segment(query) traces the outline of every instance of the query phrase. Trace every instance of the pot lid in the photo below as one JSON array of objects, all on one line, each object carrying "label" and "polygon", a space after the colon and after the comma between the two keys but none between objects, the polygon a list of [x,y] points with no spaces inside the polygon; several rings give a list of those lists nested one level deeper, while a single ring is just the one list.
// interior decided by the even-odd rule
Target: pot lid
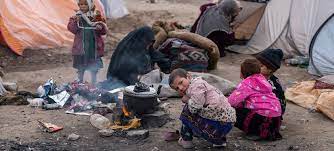
[{"label": "pot lid", "polygon": [[157,97],[157,93],[155,89],[150,87],[149,86],[149,91],[145,92],[134,92],[134,90],[135,86],[133,85],[131,86],[125,87],[124,92],[125,95],[128,95],[138,97]]}]

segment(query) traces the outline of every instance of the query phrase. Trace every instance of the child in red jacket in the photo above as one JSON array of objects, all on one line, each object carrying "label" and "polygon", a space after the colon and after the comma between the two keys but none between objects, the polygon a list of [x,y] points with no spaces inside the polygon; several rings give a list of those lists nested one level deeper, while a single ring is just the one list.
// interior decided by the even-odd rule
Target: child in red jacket
[{"label": "child in red jacket", "polygon": [[107,30],[104,21],[101,17],[100,13],[94,11],[95,8],[93,0],[78,0],[78,5],[80,9],[77,13],[77,15],[71,17],[67,27],[69,31],[75,34],[72,50],[73,60],[73,67],[78,70],[78,78],[79,82],[83,82],[84,76],[85,71],[87,70],[91,72],[91,79],[92,84],[96,84],[96,77],[99,69],[103,67],[103,63],[101,58],[104,54],[104,43],[101,35],[105,35]]}]

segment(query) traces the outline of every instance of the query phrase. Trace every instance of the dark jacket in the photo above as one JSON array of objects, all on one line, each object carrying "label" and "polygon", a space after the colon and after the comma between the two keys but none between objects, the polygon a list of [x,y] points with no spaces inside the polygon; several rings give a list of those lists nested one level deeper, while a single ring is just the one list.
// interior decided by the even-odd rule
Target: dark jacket
[{"label": "dark jacket", "polygon": [[122,81],[127,85],[132,85],[138,82],[138,75],[147,73],[152,70],[153,63],[151,58],[149,49],[150,44],[154,41],[154,33],[150,27],[142,27],[131,32],[124,38],[119,42],[110,60],[107,74],[107,78],[110,79],[115,78]]},{"label": "dark jacket", "polygon": [[273,75],[269,78],[268,82],[273,86],[273,92],[279,100],[281,104],[282,114],[283,115],[285,111],[286,107],[286,102],[285,98],[284,91],[280,83],[278,78],[274,75]]}]

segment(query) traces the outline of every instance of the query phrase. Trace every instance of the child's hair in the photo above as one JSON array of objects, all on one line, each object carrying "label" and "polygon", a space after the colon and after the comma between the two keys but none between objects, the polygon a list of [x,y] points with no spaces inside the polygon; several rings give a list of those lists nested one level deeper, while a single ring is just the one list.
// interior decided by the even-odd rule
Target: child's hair
[{"label": "child's hair", "polygon": [[176,78],[179,77],[181,77],[186,78],[188,73],[187,71],[181,68],[178,68],[174,70],[170,73],[169,78],[169,85],[171,86]]},{"label": "child's hair", "polygon": [[256,59],[246,59],[241,65],[241,73],[244,79],[245,78],[246,78],[254,74],[258,74],[261,73],[261,63]]}]

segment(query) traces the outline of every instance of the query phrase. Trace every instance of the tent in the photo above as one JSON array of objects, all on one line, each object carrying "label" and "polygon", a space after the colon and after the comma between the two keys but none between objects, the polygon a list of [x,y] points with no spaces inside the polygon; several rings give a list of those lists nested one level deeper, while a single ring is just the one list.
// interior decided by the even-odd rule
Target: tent
[{"label": "tent", "polygon": [[[310,57],[309,73],[320,76],[323,75],[334,74],[334,58],[333,56],[334,46],[333,42],[334,38],[334,17],[332,17],[334,12],[334,0],[272,0],[267,4],[260,20],[257,24],[256,29],[245,46],[235,45],[230,47],[230,50],[240,53],[247,54],[256,54],[268,48],[281,48],[284,52],[285,58],[292,57],[297,55]],[[244,7],[248,7],[246,4]]]},{"label": "tent", "polygon": [[[67,30],[67,25],[69,17],[75,14],[75,10],[78,10],[76,0],[0,0],[0,44],[7,46],[18,55],[22,55],[24,50],[28,48],[33,49],[42,49],[63,46],[71,46],[73,39],[73,34]],[[95,1],[98,10],[104,12],[103,7],[100,1]]]},{"label": "tent", "polygon": [[122,17],[129,14],[129,13],[123,1],[124,0],[101,0],[102,3],[104,7],[105,12],[105,16],[108,18],[113,19]]}]

